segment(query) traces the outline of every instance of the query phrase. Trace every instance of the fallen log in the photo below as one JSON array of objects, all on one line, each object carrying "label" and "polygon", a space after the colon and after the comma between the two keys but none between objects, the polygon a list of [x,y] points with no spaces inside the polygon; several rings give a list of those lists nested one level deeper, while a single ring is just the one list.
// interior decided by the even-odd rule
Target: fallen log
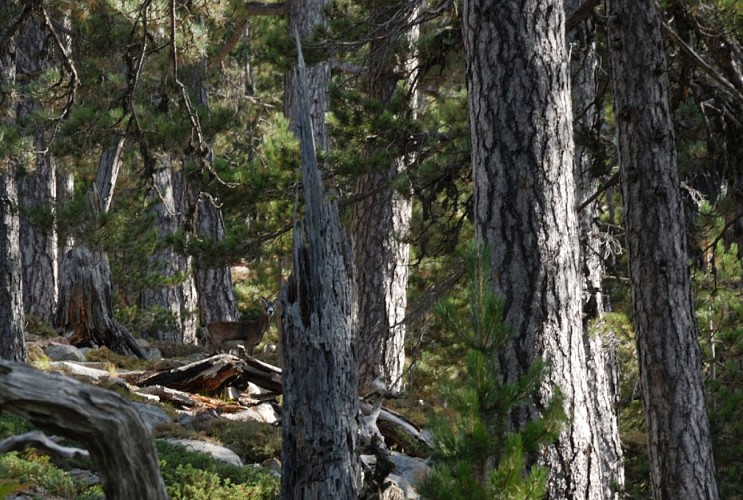
[{"label": "fallen log", "polygon": [[219,354],[208,358],[201,360],[170,370],[153,374],[137,375],[132,374],[123,376],[130,383],[140,386],[146,386],[159,385],[186,392],[197,393],[205,392],[214,393],[219,391],[230,385],[243,371],[245,364],[240,358],[227,354]]},{"label": "fallen log", "polygon": [[207,392],[213,394],[223,390],[230,385],[243,390],[250,382],[276,393],[281,393],[281,369],[249,357],[241,358],[228,354],[218,354],[208,358],[166,371],[153,374],[126,374],[121,376],[128,382],[138,386],[146,386],[159,385],[186,392],[197,393]]},{"label": "fallen log", "polygon": [[37,426],[48,431],[80,442],[89,452],[93,464],[100,476],[105,497],[112,500],[125,500],[143,498],[156,500],[168,498],[159,468],[158,460],[153,438],[130,403],[114,392],[77,381],[64,375],[43,372],[23,364],[0,360],[0,408],[24,416]]}]

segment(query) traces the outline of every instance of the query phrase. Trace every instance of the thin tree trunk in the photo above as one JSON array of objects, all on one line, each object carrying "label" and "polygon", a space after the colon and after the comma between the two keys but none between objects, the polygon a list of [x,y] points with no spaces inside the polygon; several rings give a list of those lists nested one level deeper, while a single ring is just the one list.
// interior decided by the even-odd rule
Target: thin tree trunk
[{"label": "thin tree trunk", "polygon": [[94,210],[98,213],[107,213],[111,204],[115,187],[122,161],[121,155],[122,155],[126,140],[126,136],[115,131],[108,147],[103,150],[101,156],[92,193],[89,193],[89,202],[91,202]]},{"label": "thin tree trunk", "polygon": [[[390,159],[389,169],[365,174],[358,180],[357,191],[365,197],[354,205],[352,233],[360,334],[356,345],[360,363],[360,387],[368,387],[375,378],[383,376],[390,389],[402,390],[402,377],[405,360],[405,316],[407,304],[409,245],[407,241],[412,210],[410,196],[399,192],[392,183],[413,160],[412,154]],[[384,109],[389,107],[401,74],[407,77],[410,113],[415,115],[416,93],[412,87],[415,81],[415,61],[410,54],[402,54],[405,64],[399,65],[395,48],[406,35],[410,44],[414,46],[418,36],[418,26],[405,30],[404,26],[413,18],[416,11],[409,2],[400,2],[396,9],[388,4],[377,6],[371,17],[379,27],[371,44],[369,60],[368,97],[379,100]],[[371,159],[379,153],[370,148],[365,154]]]},{"label": "thin tree trunk", "polygon": [[15,176],[15,167],[10,167],[5,170],[0,171],[0,303],[4,305],[0,309],[0,359],[16,361],[26,361],[26,351],[23,326],[25,321],[23,307],[21,261],[19,237],[18,197]]},{"label": "thin tree trunk", "polygon": [[[0,359],[16,361],[25,361],[27,355],[24,336],[23,290],[19,233],[20,229],[17,182],[16,177],[17,171],[14,163],[0,167],[0,305]],[[0,51],[0,96],[0,104],[7,105],[8,100],[5,94],[15,82],[16,70],[15,58],[16,54],[15,40],[11,37],[4,50]],[[4,121],[6,116],[14,117],[14,113],[4,107],[0,109],[0,125],[15,125]],[[0,4],[0,13],[4,19],[11,16],[10,4]]]},{"label": "thin tree trunk", "polygon": [[[237,320],[239,315],[238,306],[233,287],[230,265],[224,265],[212,266],[202,260],[196,262],[195,284],[198,296],[198,302],[201,313],[202,321],[207,324],[216,321],[232,321]],[[192,182],[189,186],[189,196],[187,200],[194,213],[194,234],[197,239],[218,242],[224,240],[225,236],[224,220],[220,208],[211,195],[201,191],[196,183]],[[207,61],[201,61],[191,67],[191,74],[190,87],[198,105],[209,114],[209,93],[206,79]]]},{"label": "thin tree trunk", "polygon": [[[316,151],[329,152],[329,139],[326,128],[325,116],[329,108],[328,89],[331,77],[330,66],[327,61],[323,60],[307,67],[306,71],[312,127]],[[329,2],[328,0],[289,0],[287,15],[289,36],[294,37],[296,32],[302,39],[312,37],[317,29],[326,25],[325,10]],[[284,106],[285,114],[289,119],[292,131],[298,135],[299,119],[299,109],[296,90],[298,85],[296,72],[288,72],[285,78]]]},{"label": "thin tree trunk", "polygon": [[603,498],[611,480],[601,470],[601,445],[594,402],[590,394],[581,320],[579,235],[575,201],[574,158],[568,65],[565,43],[563,2],[559,0],[533,0],[518,3],[489,0],[469,0],[464,3],[464,26],[475,195],[475,212],[477,239],[492,246],[496,292],[503,297],[505,318],[515,335],[501,361],[506,381],[516,380],[537,358],[544,358],[549,368],[529,415],[514,415],[516,425],[540,414],[559,388],[568,420],[556,443],[543,450],[540,461],[548,468],[548,498]]},{"label": "thin tree trunk", "polygon": [[[603,241],[598,223],[601,212],[598,201],[594,200],[586,205],[579,214],[579,229],[581,245],[583,288],[584,341],[589,375],[588,384],[596,411],[596,424],[600,443],[599,456],[602,475],[608,478],[603,498],[617,498],[624,486],[623,454],[619,432],[618,397],[618,372],[615,337],[612,332],[596,333],[589,332],[589,321],[602,319],[605,311],[604,304],[603,283],[605,272],[602,252]],[[602,161],[596,150],[602,123],[601,111],[597,106],[601,101],[597,89],[599,59],[596,50],[596,30],[594,18],[590,15],[567,34],[567,42],[570,47],[570,61],[572,96],[574,115],[576,198],[579,207],[599,189]],[[568,16],[582,5],[582,0],[567,0],[565,7]]]},{"label": "thin tree trunk", "polygon": [[718,499],[701,367],[700,351],[692,305],[683,207],[680,194],[673,124],[669,103],[667,69],[661,30],[661,18],[653,3],[635,0],[607,0],[608,29],[625,222],[626,227],[633,316],[640,370],[640,385],[644,404],[653,497],[657,499]]},{"label": "thin tree trunk", "polygon": [[356,499],[361,488],[361,470],[357,446],[358,434],[358,368],[353,346],[355,316],[350,255],[338,214],[337,205],[325,200],[315,155],[304,67],[299,48],[298,80],[299,88],[298,129],[300,136],[305,207],[305,222],[294,231],[294,272],[288,285],[281,290],[282,318],[283,405],[282,410],[282,474],[281,497],[287,499]]}]

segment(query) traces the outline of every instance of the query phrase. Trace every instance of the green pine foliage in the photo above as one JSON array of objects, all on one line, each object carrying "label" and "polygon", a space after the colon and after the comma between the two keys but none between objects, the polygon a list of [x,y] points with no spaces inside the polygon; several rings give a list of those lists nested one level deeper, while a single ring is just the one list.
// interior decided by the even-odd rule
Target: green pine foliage
[{"label": "green pine foliage", "polygon": [[444,386],[444,398],[451,413],[448,419],[440,415],[433,423],[436,465],[420,492],[425,496],[434,499],[489,499],[493,498],[524,499],[542,498],[546,492],[547,470],[532,462],[540,447],[555,441],[564,417],[559,396],[553,399],[541,418],[530,422],[522,429],[512,429],[509,424],[511,412],[529,405],[542,379],[544,367],[542,362],[535,362],[529,371],[512,383],[503,382],[498,355],[512,339],[512,332],[504,322],[502,302],[494,293],[489,251],[482,247],[473,247],[468,257],[469,278],[466,297],[468,314],[463,314],[457,304],[450,302],[442,304],[437,308],[445,326],[464,345],[466,352],[459,375]]},{"label": "green pine foliage", "polygon": [[707,236],[704,240],[706,266],[692,274],[696,299],[696,312],[700,343],[702,347],[707,393],[707,400],[719,490],[722,498],[737,498],[740,493],[740,478],[743,474],[743,416],[743,375],[741,369],[743,365],[743,291],[741,284],[743,277],[743,263],[739,256],[738,244],[728,244],[716,235],[722,235],[725,219],[708,203],[703,203],[700,217],[707,227]]}]

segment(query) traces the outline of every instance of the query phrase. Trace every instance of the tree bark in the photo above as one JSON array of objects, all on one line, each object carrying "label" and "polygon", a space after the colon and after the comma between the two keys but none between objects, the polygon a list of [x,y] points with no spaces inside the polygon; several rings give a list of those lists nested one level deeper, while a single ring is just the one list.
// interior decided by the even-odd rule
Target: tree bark
[{"label": "tree bark", "polygon": [[540,414],[559,388],[568,420],[556,443],[542,451],[540,460],[548,469],[548,498],[603,498],[610,481],[600,466],[601,443],[598,434],[596,410],[587,383],[589,379],[581,321],[579,236],[575,202],[574,159],[568,65],[565,43],[563,2],[559,0],[531,0],[519,3],[488,0],[464,1],[464,34],[475,193],[475,214],[477,239],[491,246],[496,293],[503,297],[505,321],[515,334],[500,362],[507,382],[520,377],[537,358],[545,358],[548,368],[532,408],[512,416],[517,425]]},{"label": "tree bark", "polygon": [[24,416],[41,428],[81,442],[89,451],[97,472],[101,475],[102,485],[106,498],[113,500],[148,499],[156,500],[168,498],[160,472],[154,440],[132,405],[114,392],[79,382],[72,378],[57,374],[45,373],[25,365],[0,361],[0,405],[3,409]]},{"label": "tree bark", "polygon": [[101,155],[94,185],[94,188],[89,201],[93,202],[93,208],[98,214],[105,213],[109,210],[122,161],[121,155],[122,155],[126,140],[126,136],[115,131],[108,147],[104,148]]},{"label": "tree bark", "polygon": [[25,320],[23,308],[23,293],[19,233],[18,198],[15,176],[15,167],[11,166],[5,170],[0,170],[0,301],[3,305],[0,309],[0,359],[16,361],[25,361],[27,355],[23,329]]},{"label": "tree bark", "polygon": [[[578,219],[580,236],[583,285],[583,333],[589,377],[589,390],[596,412],[596,431],[600,442],[599,457],[602,476],[607,478],[603,498],[617,498],[624,486],[623,454],[619,432],[618,397],[618,369],[616,355],[616,341],[612,332],[596,333],[589,331],[589,321],[594,320],[601,322],[605,311],[603,284],[605,272],[603,254],[604,243],[598,223],[601,211],[597,200],[584,204],[599,188],[603,162],[596,146],[599,142],[602,123],[601,111],[596,104],[603,101],[597,90],[599,60],[596,49],[596,29],[594,17],[588,16],[567,34],[567,42],[571,49],[570,70],[574,120],[576,197],[578,206],[583,206]],[[580,8],[584,0],[566,0],[565,7],[567,17]]]},{"label": "tree bark", "polygon": [[684,213],[680,194],[673,124],[669,103],[667,69],[661,30],[661,19],[654,4],[635,0],[607,0],[608,30],[624,211],[629,263],[633,318],[639,359],[640,379],[648,438],[652,492],[655,499],[718,498],[701,369],[700,351],[693,312],[686,246]]},{"label": "tree bark", "polygon": [[177,204],[178,191],[182,191],[182,176],[175,178],[172,160],[168,154],[159,156],[156,170],[153,174],[152,187],[148,196],[162,246],[150,259],[151,269],[162,278],[173,282],[163,286],[143,291],[140,298],[140,306],[147,311],[156,308],[170,313],[174,323],[157,325],[157,330],[153,333],[157,339],[192,344],[196,343],[196,335],[197,319],[196,314],[197,300],[192,270],[192,258],[178,253],[164,240],[183,228],[183,219],[182,204]]},{"label": "tree bark", "polygon": [[[56,168],[54,158],[47,152],[36,152],[35,157],[35,167],[20,178],[19,193],[21,208],[20,231],[24,289],[24,314],[35,316],[44,320],[51,320],[56,309],[58,294],[58,273],[59,267],[56,230],[52,220],[56,203]],[[30,94],[30,88],[37,84],[40,76],[54,65],[53,55],[57,51],[40,18],[30,16],[23,24],[17,40],[17,73],[22,83],[20,90],[21,97],[18,105],[17,116],[23,118],[34,112],[39,105]],[[35,151],[46,150],[45,135],[42,125],[28,131],[32,135]]]},{"label": "tree bark", "polygon": [[[389,169],[366,173],[359,179],[356,192],[364,197],[354,205],[352,225],[356,295],[358,300],[359,334],[356,347],[360,363],[360,386],[365,387],[381,375],[391,389],[401,390],[405,356],[405,316],[407,304],[409,249],[408,236],[412,207],[410,196],[395,189],[393,182],[413,162],[412,154],[396,158],[390,158]],[[417,95],[412,87],[415,81],[415,61],[410,52],[402,55],[395,50],[404,36],[412,46],[417,40],[419,27],[405,28],[417,11],[407,2],[400,2],[396,9],[387,4],[374,7],[371,17],[379,29],[370,45],[368,95],[382,104],[381,114],[389,107],[401,75],[406,77],[410,112],[414,117]],[[379,153],[372,146],[365,154],[370,159]],[[398,63],[398,56],[405,62]]]},{"label": "tree bark", "polygon": [[358,368],[353,346],[355,318],[351,261],[336,204],[325,201],[314,149],[308,92],[299,42],[297,37],[299,56],[298,71],[298,119],[305,204],[305,220],[294,231],[294,271],[287,286],[281,289],[282,319],[283,406],[282,411],[282,475],[281,498],[325,498],[356,499],[361,487],[361,471],[357,445],[358,435]]},{"label": "tree bark", "polygon": [[[219,266],[215,267],[197,263],[196,269],[195,282],[198,293],[198,299],[203,321],[207,324],[216,321],[234,321],[238,319],[238,311],[229,266]],[[221,241],[225,238],[224,223],[221,212],[210,195],[202,192],[196,202],[196,236],[204,240]]]},{"label": "tree bark", "polygon": [[[0,358],[15,361],[25,361],[27,355],[24,336],[23,290],[19,233],[20,229],[17,182],[16,177],[16,167],[12,162],[0,168],[0,305]],[[16,70],[15,57],[15,40],[11,38],[5,48],[0,51],[0,98],[0,104],[7,102],[7,94],[15,81]],[[0,4],[0,14],[5,18],[11,15],[10,4]],[[8,114],[14,118],[14,113],[7,113],[3,106],[0,110],[0,125],[6,125],[4,117]]]},{"label": "tree bark", "polygon": [[[216,321],[236,321],[239,315],[237,300],[234,293],[230,265],[212,266],[196,261],[195,284],[202,321],[206,324]],[[224,220],[220,208],[211,195],[201,191],[197,180],[189,179],[187,203],[191,206],[189,212],[194,211],[195,215],[194,232],[196,238],[218,242],[224,240],[225,236]],[[191,66],[190,90],[194,95],[198,105],[209,113],[209,93],[206,79],[207,61],[203,60]],[[208,160],[204,158],[194,160],[199,164]]]},{"label": "tree bark", "polygon": [[[329,109],[328,89],[331,76],[329,61],[323,60],[309,66],[306,69],[311,119],[316,151],[329,152],[329,138],[326,130],[325,115]],[[289,36],[294,37],[296,32],[303,39],[312,37],[318,28],[326,27],[325,10],[330,1],[327,0],[288,0],[287,5],[287,16]],[[285,78],[284,106],[285,114],[289,119],[291,130],[298,135],[299,117],[300,110],[297,101],[297,74],[293,71],[287,74]]]},{"label": "tree bark", "polygon": [[78,247],[69,251],[65,256],[61,273],[61,281],[60,299],[56,317],[56,324],[72,335],[70,341],[75,345],[92,343],[105,346],[118,353],[146,358],[146,354],[126,329],[113,318],[113,286],[108,258],[104,252],[92,252],[86,247]]}]

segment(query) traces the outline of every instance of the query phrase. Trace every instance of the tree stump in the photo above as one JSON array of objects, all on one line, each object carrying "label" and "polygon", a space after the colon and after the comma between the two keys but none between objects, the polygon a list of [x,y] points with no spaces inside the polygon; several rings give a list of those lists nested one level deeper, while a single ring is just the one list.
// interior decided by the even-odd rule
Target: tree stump
[{"label": "tree stump", "polygon": [[135,355],[144,359],[147,355],[127,330],[113,318],[113,287],[109,262],[105,253],[92,251],[86,247],[76,247],[66,253],[62,266],[60,282],[61,287],[59,304],[56,316],[56,325],[71,333],[70,342],[74,345],[94,344],[103,345],[115,352],[127,355]]}]

